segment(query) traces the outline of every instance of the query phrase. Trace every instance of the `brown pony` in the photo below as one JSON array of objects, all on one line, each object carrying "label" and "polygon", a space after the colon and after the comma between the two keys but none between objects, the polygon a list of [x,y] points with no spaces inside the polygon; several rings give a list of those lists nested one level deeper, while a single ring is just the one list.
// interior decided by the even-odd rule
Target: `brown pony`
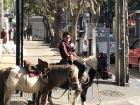
[{"label": "brown pony", "polygon": [[[41,96],[42,96],[41,99],[44,101],[42,102],[46,102],[46,99],[48,95],[48,91],[49,93],[54,87],[57,87],[67,82],[72,89],[75,90],[75,96],[74,94],[73,104],[71,105],[75,105],[77,101],[77,97],[78,97],[82,90],[81,91],[81,86],[78,79],[78,72],[79,72],[78,68],[74,65],[47,65],[47,62],[40,59],[38,59],[38,65],[36,67],[37,70],[46,71],[43,75],[43,76],[47,76],[48,80],[47,84],[46,85],[46,89],[47,91],[45,91],[46,93],[42,95]],[[39,95],[39,100],[40,98],[40,97]],[[38,102],[37,103],[38,105]]]}]

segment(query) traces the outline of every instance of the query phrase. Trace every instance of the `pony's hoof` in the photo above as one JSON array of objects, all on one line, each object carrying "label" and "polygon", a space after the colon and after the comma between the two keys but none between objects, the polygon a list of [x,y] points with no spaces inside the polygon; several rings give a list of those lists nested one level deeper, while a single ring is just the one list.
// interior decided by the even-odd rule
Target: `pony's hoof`
[{"label": "pony's hoof", "polygon": [[82,105],[86,105],[86,102],[82,102]]},{"label": "pony's hoof", "polygon": [[28,102],[27,105],[35,105],[35,102],[30,100],[26,101]]}]

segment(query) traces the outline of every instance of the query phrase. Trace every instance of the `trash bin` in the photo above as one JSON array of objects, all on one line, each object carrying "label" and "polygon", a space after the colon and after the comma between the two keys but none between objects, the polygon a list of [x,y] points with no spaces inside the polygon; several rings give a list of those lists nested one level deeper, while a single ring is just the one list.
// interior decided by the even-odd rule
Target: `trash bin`
[{"label": "trash bin", "polygon": [[3,39],[0,39],[0,58],[2,55],[2,49]]}]

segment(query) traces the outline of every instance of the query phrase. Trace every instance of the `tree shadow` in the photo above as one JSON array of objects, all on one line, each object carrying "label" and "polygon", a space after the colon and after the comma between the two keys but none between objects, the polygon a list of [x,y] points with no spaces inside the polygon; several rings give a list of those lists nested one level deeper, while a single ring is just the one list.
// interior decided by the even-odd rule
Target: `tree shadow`
[{"label": "tree shadow", "polygon": [[12,101],[11,100],[10,105],[28,105],[27,102],[21,101]]}]

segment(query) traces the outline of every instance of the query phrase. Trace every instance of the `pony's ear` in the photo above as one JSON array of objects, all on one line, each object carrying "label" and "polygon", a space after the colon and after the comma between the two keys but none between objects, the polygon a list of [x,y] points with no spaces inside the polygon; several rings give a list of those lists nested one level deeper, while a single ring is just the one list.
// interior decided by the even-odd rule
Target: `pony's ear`
[{"label": "pony's ear", "polygon": [[46,68],[47,66],[48,68],[48,62],[44,62]]},{"label": "pony's ear", "polygon": [[48,62],[44,61],[39,58],[38,59],[38,64],[42,64],[46,66],[44,67],[48,67]]},{"label": "pony's ear", "polygon": [[39,58],[38,59],[38,64],[42,64],[44,61]]},{"label": "pony's ear", "polygon": [[29,65],[31,63],[29,61],[25,60],[23,60],[23,64],[25,65]]}]

